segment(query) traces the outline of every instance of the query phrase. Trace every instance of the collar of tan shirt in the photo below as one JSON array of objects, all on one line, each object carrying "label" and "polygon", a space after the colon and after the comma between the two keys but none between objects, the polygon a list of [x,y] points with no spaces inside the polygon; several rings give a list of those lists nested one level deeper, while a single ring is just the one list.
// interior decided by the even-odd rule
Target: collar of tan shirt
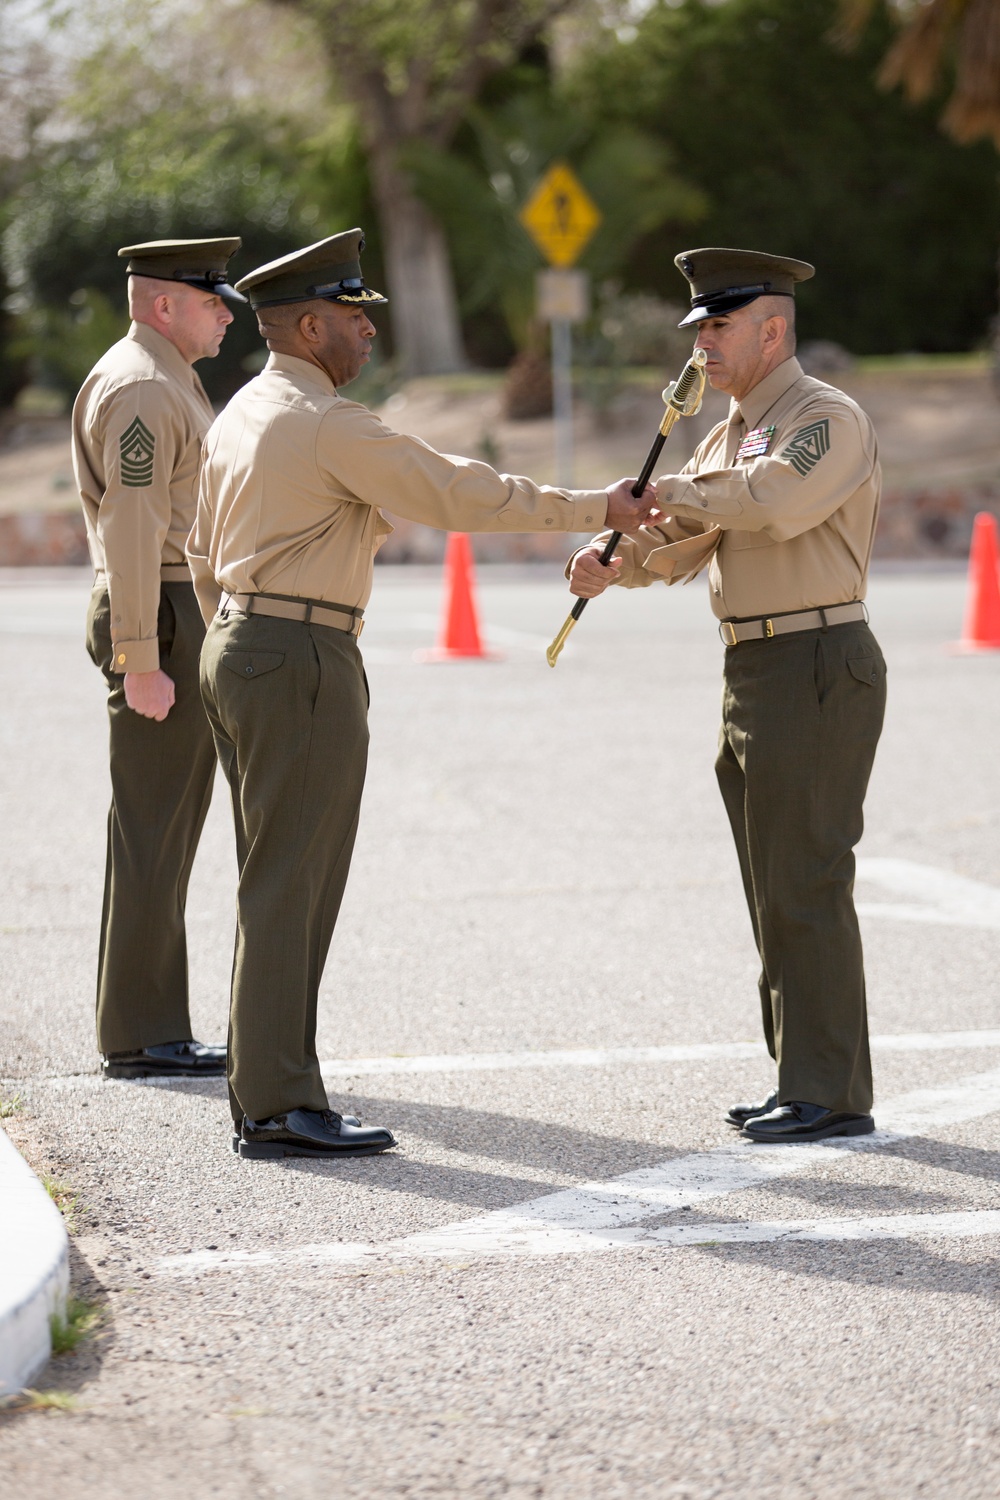
[{"label": "collar of tan shirt", "polygon": [[127,337],[141,345],[145,349],[176,378],[191,385],[201,385],[197,374],[171,341],[147,324],[132,321]]},{"label": "collar of tan shirt", "polygon": [[797,359],[793,356],[783,362],[761,381],[738,403],[733,400],[730,411],[730,423],[739,418],[744,422],[748,431],[753,431],[769,410],[804,374]]},{"label": "collar of tan shirt", "polygon": [[337,396],[338,392],[331,378],[320,366],[290,354],[271,352],[262,373],[277,371],[293,377],[297,385],[311,385],[325,394]]}]

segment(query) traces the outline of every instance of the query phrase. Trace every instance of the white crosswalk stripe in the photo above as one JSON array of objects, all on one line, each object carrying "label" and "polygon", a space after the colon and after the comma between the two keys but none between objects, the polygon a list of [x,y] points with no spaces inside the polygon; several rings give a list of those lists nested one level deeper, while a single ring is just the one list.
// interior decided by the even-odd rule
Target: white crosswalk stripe
[{"label": "white crosswalk stripe", "polygon": [[729,1222],[641,1228],[641,1221],[688,1209],[850,1158],[854,1153],[878,1151],[902,1140],[1000,1112],[1000,1068],[935,1089],[923,1089],[904,1094],[878,1112],[884,1127],[873,1135],[794,1146],[760,1146],[740,1141],[710,1152],[693,1153],[601,1183],[590,1183],[379,1245],[356,1244],[314,1245],[262,1252],[200,1252],[163,1258],[156,1266],[161,1275],[179,1275],[295,1263],[355,1265],[363,1261],[397,1261],[418,1258],[465,1259],[484,1256],[591,1254],[614,1250],[742,1241],[758,1243],[788,1239],[859,1239],[934,1235],[937,1225],[944,1236],[1000,1233],[1000,1213],[990,1211],[733,1224]]}]

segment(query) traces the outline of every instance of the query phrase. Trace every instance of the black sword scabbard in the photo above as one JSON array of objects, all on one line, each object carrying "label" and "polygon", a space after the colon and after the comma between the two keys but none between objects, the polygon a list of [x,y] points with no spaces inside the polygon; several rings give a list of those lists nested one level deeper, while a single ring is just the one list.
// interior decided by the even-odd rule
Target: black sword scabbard
[{"label": "black sword scabbard", "polygon": [[[632,488],[632,493],[635,498],[639,498],[645,489],[665,442],[665,435],[658,432],[650,449],[639,476]],[[608,566],[623,535],[621,531],[615,531],[610,536],[598,559],[603,566]],[[589,600],[581,597],[575,603],[571,611],[571,618],[575,621],[579,620]]]},{"label": "black sword scabbard", "polygon": [[[659,430],[651,446],[641,471],[631,491],[634,498],[641,498],[667,438],[676,420],[681,416],[694,414],[700,407],[705,378],[706,356],[702,350],[696,349],[684,369],[678,381],[663,393],[667,408]],[[550,667],[554,667],[571,631],[581,616],[588,602],[587,598],[578,598],[574,604],[558,634],[546,651],[546,658]],[[600,564],[608,566],[622,537],[621,531],[613,531],[599,556]]]}]

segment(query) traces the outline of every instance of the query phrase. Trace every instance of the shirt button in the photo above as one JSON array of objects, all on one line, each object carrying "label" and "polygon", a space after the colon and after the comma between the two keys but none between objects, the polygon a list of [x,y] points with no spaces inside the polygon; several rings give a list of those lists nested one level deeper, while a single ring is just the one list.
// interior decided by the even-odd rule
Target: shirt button
[{"label": "shirt button", "polygon": [[593,524],[593,517],[589,515],[584,518],[587,524]]},{"label": "shirt button", "polygon": [[253,675],[254,671],[254,668],[252,664],[246,665],[245,671],[246,675]]},{"label": "shirt button", "polygon": [[550,527],[553,523],[553,517],[545,517],[545,524]]},{"label": "shirt button", "polygon": [[125,654],[119,654],[117,661],[117,665],[124,665],[126,661],[126,657]]}]

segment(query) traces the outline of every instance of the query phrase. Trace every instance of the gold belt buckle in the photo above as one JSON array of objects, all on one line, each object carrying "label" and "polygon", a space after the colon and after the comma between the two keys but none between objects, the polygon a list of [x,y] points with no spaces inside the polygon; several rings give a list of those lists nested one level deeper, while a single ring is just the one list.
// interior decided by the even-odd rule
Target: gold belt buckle
[{"label": "gold belt buckle", "polygon": [[720,632],[723,642],[728,646],[735,646],[738,642],[738,638],[733,623],[729,621],[722,621],[720,624]]},{"label": "gold belt buckle", "polygon": [[364,617],[356,621],[355,639],[359,638],[363,631],[365,624]]},{"label": "gold belt buckle", "polygon": [[768,618],[763,621],[764,635],[767,638],[771,638],[775,635],[773,620]]}]

